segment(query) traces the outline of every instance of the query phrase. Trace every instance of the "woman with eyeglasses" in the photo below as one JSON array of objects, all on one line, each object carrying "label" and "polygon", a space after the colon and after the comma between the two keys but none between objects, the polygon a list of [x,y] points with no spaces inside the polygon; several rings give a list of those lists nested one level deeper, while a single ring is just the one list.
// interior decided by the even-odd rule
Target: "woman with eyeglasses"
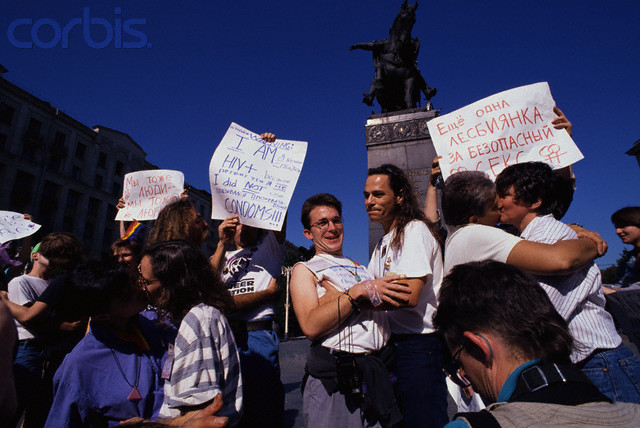
[{"label": "woman with eyeglasses", "polygon": [[239,419],[242,411],[242,387],[238,354],[235,341],[225,315],[234,307],[231,296],[214,273],[202,252],[191,243],[181,240],[173,240],[155,244],[146,249],[138,269],[139,273],[138,283],[152,304],[162,313],[166,314],[179,328],[175,346],[171,347],[163,370],[165,399],[159,415],[163,418],[180,416],[191,410],[203,407],[211,403],[217,394],[222,394],[223,406],[218,415],[229,417],[229,426],[235,425]]}]

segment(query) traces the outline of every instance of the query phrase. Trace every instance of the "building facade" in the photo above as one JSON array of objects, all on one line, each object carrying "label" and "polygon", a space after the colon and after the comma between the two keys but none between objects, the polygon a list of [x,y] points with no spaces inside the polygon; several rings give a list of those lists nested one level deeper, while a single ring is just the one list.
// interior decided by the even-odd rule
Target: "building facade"
[{"label": "building facade", "polygon": [[[103,126],[88,127],[63,112],[8,81],[1,75],[7,70],[0,66],[0,181],[2,188],[0,195],[0,210],[32,214],[34,222],[42,225],[34,243],[47,233],[54,231],[62,231],[74,233],[83,242],[87,256],[97,257],[108,254],[110,244],[119,238],[119,224],[115,221],[117,200],[121,196],[124,174],[134,171],[158,168],[146,161],[146,153],[128,134]],[[207,191],[190,188],[190,198],[204,218],[209,218],[211,211],[211,196]],[[209,241],[206,247],[215,248]]]}]

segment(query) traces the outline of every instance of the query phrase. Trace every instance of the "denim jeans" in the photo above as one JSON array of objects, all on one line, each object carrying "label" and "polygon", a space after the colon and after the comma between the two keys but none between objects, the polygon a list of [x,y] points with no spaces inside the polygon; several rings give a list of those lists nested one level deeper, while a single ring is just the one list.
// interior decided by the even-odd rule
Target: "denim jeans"
[{"label": "denim jeans", "polygon": [[244,414],[239,425],[240,428],[257,426],[264,427],[282,427],[284,422],[284,387],[280,378],[279,353],[279,341],[276,333],[269,330],[257,330],[235,336],[240,359],[243,386]]},{"label": "denim jeans", "polygon": [[596,386],[605,395],[615,402],[618,401],[636,403],[640,404],[640,359],[636,356],[623,344],[616,348],[598,352],[591,356],[582,366],[582,371]]},{"label": "denim jeans", "polygon": [[404,424],[405,428],[442,427],[448,422],[447,409],[447,392],[443,367],[442,342],[438,336],[431,334],[414,334],[412,335],[393,335],[391,339],[396,348],[396,368],[397,384],[400,391],[400,402],[404,418]]}]

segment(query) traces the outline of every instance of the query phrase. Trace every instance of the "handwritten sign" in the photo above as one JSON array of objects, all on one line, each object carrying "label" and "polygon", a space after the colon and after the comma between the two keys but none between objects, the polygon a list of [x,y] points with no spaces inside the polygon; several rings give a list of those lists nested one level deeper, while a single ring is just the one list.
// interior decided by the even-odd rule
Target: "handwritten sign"
[{"label": "handwritten sign", "polygon": [[0,211],[0,244],[3,244],[9,241],[26,237],[34,234],[42,226],[25,219],[23,214],[9,211]]},{"label": "handwritten sign", "polygon": [[162,208],[171,202],[180,199],[180,195],[184,188],[184,176],[182,172],[171,170],[146,170],[144,171],[138,171],[126,174],[124,178],[123,195],[126,207],[119,210],[115,220],[122,220],[126,221],[137,220],[151,220],[156,219]]},{"label": "handwritten sign", "polygon": [[287,209],[304,162],[308,142],[283,140],[279,139],[271,143],[262,140],[260,136],[232,123],[215,151],[211,161],[209,170],[212,198],[212,219],[222,219],[235,214],[239,215],[242,224],[273,230],[281,230]]},{"label": "handwritten sign", "polygon": [[565,130],[555,130],[551,122],[556,116],[552,109],[555,105],[547,81],[513,89],[490,96],[446,115],[432,119],[428,123],[429,131],[437,153],[443,157],[440,163],[442,174],[445,179],[451,174],[459,171],[470,170],[484,171],[493,179],[506,167],[513,164],[534,161],[545,162],[555,169],[571,165],[584,157]]}]

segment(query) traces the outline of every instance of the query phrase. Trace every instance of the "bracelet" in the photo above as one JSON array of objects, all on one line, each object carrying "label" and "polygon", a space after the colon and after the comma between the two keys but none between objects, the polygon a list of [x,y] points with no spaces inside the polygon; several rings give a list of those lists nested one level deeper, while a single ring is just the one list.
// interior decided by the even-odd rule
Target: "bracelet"
[{"label": "bracelet", "polygon": [[370,280],[365,280],[363,284],[367,293],[372,306],[376,307],[383,304],[376,286],[374,282]]},{"label": "bracelet", "polygon": [[350,295],[348,290],[347,290],[342,294],[345,294],[347,297],[353,308],[354,312],[359,313],[360,313],[360,310],[357,301],[351,296]]}]

